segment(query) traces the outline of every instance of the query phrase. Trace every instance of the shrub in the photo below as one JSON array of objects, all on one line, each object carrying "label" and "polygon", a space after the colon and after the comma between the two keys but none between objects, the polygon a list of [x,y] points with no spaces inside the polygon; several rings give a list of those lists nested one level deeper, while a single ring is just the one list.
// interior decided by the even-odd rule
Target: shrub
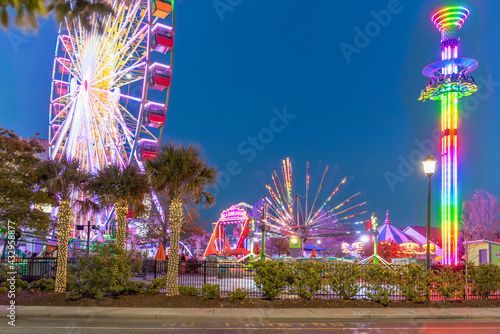
[{"label": "shrub", "polygon": [[183,295],[187,295],[194,296],[198,295],[200,293],[200,289],[195,287],[196,286],[189,286],[184,284],[180,284],[178,288],[179,288],[179,293]]},{"label": "shrub", "polygon": [[324,263],[313,261],[304,261],[295,263],[291,266],[294,273],[294,280],[293,284],[294,290],[300,298],[310,300],[316,293],[324,288],[325,280],[321,276],[324,271],[325,271],[326,267]]},{"label": "shrub", "polygon": [[244,300],[248,298],[248,293],[244,292],[243,289],[239,288],[238,287],[235,291],[227,293],[231,300]]},{"label": "shrub", "polygon": [[83,298],[82,294],[76,291],[77,290],[73,290],[66,294],[65,300],[71,301],[78,300]]},{"label": "shrub", "polygon": [[143,260],[141,259],[132,259],[131,262],[131,271],[134,273],[141,273],[142,271],[143,264]]},{"label": "shrub", "polygon": [[150,283],[146,285],[146,289],[141,291],[141,293],[147,293],[154,294],[159,292],[159,290],[164,288],[166,284],[166,276],[164,277],[154,279],[154,280]]},{"label": "shrub", "polygon": [[395,281],[396,276],[394,272],[382,265],[367,265],[363,267],[363,277],[366,282],[364,286],[366,289],[366,296],[371,299],[382,304],[382,305],[386,306],[390,303],[390,298],[396,290]]},{"label": "shrub", "polygon": [[349,263],[345,262],[336,262],[338,263],[333,263],[328,266],[328,271],[327,275],[328,283],[330,287],[333,292],[338,294],[342,299],[348,300],[352,298],[359,292],[361,288],[360,279],[362,273],[361,268],[358,264]]},{"label": "shrub", "polygon": [[202,298],[205,300],[210,299],[214,299],[219,298],[221,293],[220,289],[220,285],[216,284],[211,284],[207,283],[202,286]]},{"label": "shrub", "polygon": [[27,289],[29,284],[28,282],[18,278],[17,277],[15,281],[16,291],[21,291]]},{"label": "shrub", "polygon": [[129,281],[125,288],[124,292],[128,294],[136,294],[142,291],[146,285],[146,283],[139,281],[131,280],[133,281]]},{"label": "shrub", "polygon": [[42,278],[42,279],[35,281],[31,282],[28,287],[30,291],[34,292],[43,291],[53,291],[55,288],[55,282],[53,278]]},{"label": "shrub", "polygon": [[458,297],[463,297],[465,292],[465,279],[463,271],[455,271],[453,267],[447,266],[443,266],[439,268],[434,278],[435,288],[445,301]]},{"label": "shrub", "polygon": [[256,270],[254,278],[257,288],[261,290],[264,298],[271,300],[279,296],[289,285],[288,280],[292,273],[290,265],[282,261],[258,261],[255,266]]},{"label": "shrub", "polygon": [[121,254],[115,255],[115,250],[113,245],[103,245],[100,247],[96,247],[96,253],[89,256],[82,254],[77,254],[77,262],[70,265],[68,269],[69,286],[74,297],[80,296],[83,298],[92,298],[102,300],[107,295],[118,295],[128,292],[127,288],[131,275],[131,266],[129,258]]},{"label": "shrub", "polygon": [[0,287],[0,294],[3,294],[8,292],[8,291],[7,287],[2,287],[4,286]]},{"label": "shrub", "polygon": [[397,274],[401,275],[398,288],[399,293],[407,300],[417,303],[423,303],[430,295],[431,283],[435,280],[434,273],[426,268],[425,266],[413,264],[400,266],[397,270]]},{"label": "shrub", "polygon": [[470,286],[472,294],[480,297],[486,299],[492,294],[499,290],[500,290],[500,267],[496,265],[492,264],[480,264],[477,266],[469,263],[467,277],[470,282]]}]

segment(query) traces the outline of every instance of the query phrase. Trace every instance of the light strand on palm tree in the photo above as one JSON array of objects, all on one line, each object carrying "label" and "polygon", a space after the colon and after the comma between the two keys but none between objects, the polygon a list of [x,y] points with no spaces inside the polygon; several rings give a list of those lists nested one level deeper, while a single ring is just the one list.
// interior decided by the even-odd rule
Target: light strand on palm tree
[{"label": "light strand on palm tree", "polygon": [[65,292],[66,290],[67,269],[68,249],[69,238],[70,234],[70,230],[72,223],[72,217],[73,213],[68,199],[61,201],[58,214],[58,234],[59,244],[57,262],[57,271],[55,285],[55,292]]},{"label": "light strand on palm tree", "polygon": [[120,251],[125,251],[126,228],[126,224],[128,209],[127,201],[123,199],[120,199],[115,206],[117,222],[117,228],[116,232],[117,232],[116,242],[117,250]]},{"label": "light strand on palm tree", "polygon": [[169,254],[167,274],[166,285],[166,296],[173,296],[178,294],[178,282],[179,260],[179,247],[181,227],[183,223],[183,215],[182,202],[180,197],[174,197],[171,202],[169,211],[171,226],[170,250]]}]

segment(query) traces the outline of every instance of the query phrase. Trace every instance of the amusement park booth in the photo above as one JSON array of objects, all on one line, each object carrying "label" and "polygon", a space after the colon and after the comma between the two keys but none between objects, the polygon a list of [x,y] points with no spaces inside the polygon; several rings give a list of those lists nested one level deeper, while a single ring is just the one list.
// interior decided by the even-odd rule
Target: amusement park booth
[{"label": "amusement park booth", "polygon": [[495,264],[500,266],[500,240],[496,242],[485,240],[478,240],[465,242],[464,243],[467,253],[468,261],[472,262],[475,264],[488,263]]}]

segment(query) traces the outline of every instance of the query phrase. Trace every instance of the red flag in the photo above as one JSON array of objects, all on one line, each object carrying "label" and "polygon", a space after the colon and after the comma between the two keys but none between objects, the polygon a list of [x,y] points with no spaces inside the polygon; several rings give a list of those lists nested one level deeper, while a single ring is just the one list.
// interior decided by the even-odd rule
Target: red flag
[{"label": "red flag", "polygon": [[368,231],[372,228],[371,219],[368,219],[366,225],[366,231]]}]

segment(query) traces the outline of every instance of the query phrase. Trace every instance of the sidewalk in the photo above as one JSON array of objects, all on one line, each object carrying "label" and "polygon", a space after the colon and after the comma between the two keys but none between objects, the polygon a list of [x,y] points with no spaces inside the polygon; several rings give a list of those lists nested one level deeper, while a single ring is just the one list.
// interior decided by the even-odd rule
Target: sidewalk
[{"label": "sidewalk", "polygon": [[[233,308],[185,308],[181,309],[167,308],[140,308],[88,307],[36,306],[16,306],[16,316],[20,318],[25,317],[54,318],[62,317],[93,318],[118,318],[141,319],[170,319],[197,320],[201,319],[208,320],[242,320],[303,321],[349,321],[414,320],[473,320],[484,319],[500,321],[500,308],[424,308],[420,309],[398,308],[349,308],[323,309],[319,308],[303,309],[270,309],[243,308],[239,309]],[[0,306],[0,316],[4,317],[7,313],[7,306]]]}]

